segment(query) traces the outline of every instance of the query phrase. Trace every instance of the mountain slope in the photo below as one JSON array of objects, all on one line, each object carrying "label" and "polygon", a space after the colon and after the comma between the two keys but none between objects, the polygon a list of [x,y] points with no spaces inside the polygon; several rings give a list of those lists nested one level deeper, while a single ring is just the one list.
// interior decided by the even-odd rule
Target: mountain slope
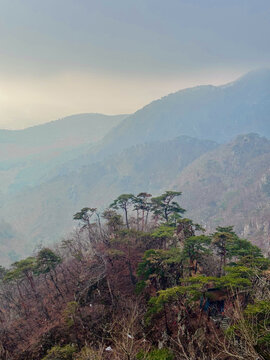
[{"label": "mountain slope", "polygon": [[128,117],[105,137],[100,148],[101,156],[112,151],[116,152],[126,147],[140,143],[166,140],[181,135],[185,135],[203,139],[208,139],[223,143],[240,134],[254,132],[270,138],[270,70],[261,70],[252,72],[229,84],[222,86],[199,86],[174,93],[153,102]]},{"label": "mountain slope", "polygon": [[88,150],[90,145],[98,141],[111,129],[124,119],[125,115],[110,116],[98,114],[80,114],[67,117],[63,119],[21,130],[0,130],[0,180],[2,185],[1,192],[15,191],[35,185],[45,180],[53,168],[62,164],[78,156]]},{"label": "mountain slope", "polygon": [[[1,183],[0,198],[1,202],[0,217],[11,227],[9,231],[17,238],[25,237],[21,249],[26,249],[26,242],[30,253],[34,243],[49,239],[54,240],[69,227],[72,214],[84,205],[99,206],[123,192],[134,192],[144,190],[152,192],[159,191],[173,184],[178,185],[174,180],[187,165],[206,152],[213,149],[213,144],[208,142],[204,143],[205,139],[224,142],[241,133],[255,132],[270,137],[270,69],[250,73],[234,82],[223,86],[201,86],[180,91],[153,102],[132,115],[111,117],[95,114],[79,115],[21,131],[0,131],[0,179]],[[220,184],[215,200],[209,200],[210,206],[206,205],[196,211],[196,197],[184,206],[196,212],[194,216],[205,222],[207,218],[214,225],[214,219],[218,194],[227,193]],[[241,169],[223,165],[215,176],[220,178],[223,170],[231,182],[229,186],[241,193],[237,175]],[[254,160],[256,164],[250,163],[255,169],[260,168],[263,174],[267,168],[263,154]],[[193,187],[187,187],[188,179],[183,183],[179,180],[179,190],[197,193],[195,182]],[[234,222],[242,233],[246,224],[239,215]],[[211,194],[211,183],[217,186],[212,178],[208,179],[206,169],[206,188],[210,191],[209,198],[216,193]],[[184,140],[183,135],[195,137],[202,140]],[[250,204],[245,203],[246,213],[253,211]],[[244,160],[249,163],[253,157],[255,149],[251,147],[250,159]],[[243,178],[243,188],[253,191]],[[181,134],[180,143],[170,140]],[[262,151],[268,156],[268,145]],[[242,207],[242,199],[238,205],[240,214]],[[264,209],[257,216],[264,218]],[[199,160],[194,166],[200,166]],[[251,235],[253,230],[245,232]]]},{"label": "mountain slope", "polygon": [[[0,130],[0,143],[2,147],[14,145],[14,151],[5,154],[9,157],[14,157],[31,154],[30,148],[43,150],[49,148],[47,149],[77,146],[86,143],[95,142],[99,140],[110,130],[126,117],[126,115],[118,115],[112,116],[100,114],[77,114],[43,124],[20,130]],[[16,150],[15,145],[20,147],[20,152]],[[25,150],[23,154],[21,152],[24,146]]]},{"label": "mountain slope", "polygon": [[[99,161],[134,145],[157,141],[165,141],[181,135],[185,135],[202,139],[208,139],[219,142],[225,142],[242,133],[256,132],[264,136],[270,137],[270,70],[262,70],[252,72],[229,84],[222,86],[201,86],[180,91],[153,102],[131,115],[110,117],[97,114],[86,114],[74,116],[47,124],[16,132],[0,132],[0,161],[1,154],[7,154],[0,163],[0,179],[5,193],[9,188],[12,192],[23,189],[27,186],[35,186],[56,176],[58,172],[67,173],[87,164]],[[6,163],[6,156],[14,161]]]},{"label": "mountain slope", "polygon": [[174,181],[172,187],[183,192],[183,206],[189,211],[186,215],[205,225],[212,231],[216,226],[235,225],[235,230],[244,237],[248,238],[255,242],[266,251],[270,250],[270,168],[270,141],[255,134],[238,136],[235,140],[212,151],[203,155],[183,170],[176,181]]},{"label": "mountain slope", "polygon": [[121,193],[148,191],[154,193],[167,188],[174,178],[190,163],[199,156],[207,151],[211,150],[218,145],[214,142],[184,137],[180,137],[166,142],[157,142],[133,147],[116,156],[112,156],[103,161],[83,167],[67,174],[61,174],[47,182],[38,186],[24,191],[13,197],[9,196],[2,203],[0,210],[0,216],[7,221],[11,219],[15,231],[23,235],[25,240],[21,242],[21,247],[14,249],[19,253],[26,253],[31,251],[37,243],[57,240],[72,228],[72,215],[84,206],[101,207],[109,203]]}]

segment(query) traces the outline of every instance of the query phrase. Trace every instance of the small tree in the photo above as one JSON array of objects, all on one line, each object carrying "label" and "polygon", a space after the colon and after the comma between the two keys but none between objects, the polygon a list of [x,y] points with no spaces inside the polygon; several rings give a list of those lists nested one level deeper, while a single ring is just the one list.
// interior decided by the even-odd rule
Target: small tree
[{"label": "small tree", "polygon": [[141,351],[138,353],[137,358],[139,360],[173,360],[176,358],[170,349],[163,348],[161,349],[153,349],[150,351],[149,352]]},{"label": "small tree", "polygon": [[198,262],[202,257],[204,255],[210,254],[212,250],[208,249],[211,242],[211,238],[204,235],[199,235],[201,236],[192,236],[185,240],[184,245],[183,251],[184,257],[189,259],[190,263],[190,268],[189,266],[190,274],[191,277],[191,271],[193,271],[196,275],[198,268]]},{"label": "small tree", "polygon": [[[35,272],[38,276],[40,274],[49,275],[51,280],[59,294],[63,299],[63,295],[57,283],[57,278],[55,269],[57,265],[61,263],[61,258],[52,251],[51,249],[47,248],[42,248],[44,249],[40,250],[37,256],[36,261]],[[53,272],[55,276],[55,278],[54,279]]]},{"label": "small tree", "polygon": [[35,258],[31,257],[27,257],[29,258],[13,263],[11,266],[11,269],[6,272],[4,276],[3,281],[7,283],[12,283],[16,284],[16,287],[24,309],[25,309],[26,313],[27,311],[25,303],[25,298],[24,294],[22,290],[22,284],[25,279],[27,279],[28,283],[30,283],[31,288],[35,291],[35,287],[33,277],[33,270],[35,266]]},{"label": "small tree", "polygon": [[158,243],[160,248],[166,248],[167,246],[168,241],[172,242],[175,232],[175,228],[167,224],[162,224],[156,228],[155,229],[151,234],[151,237]]},{"label": "small tree", "polygon": [[200,225],[195,223],[190,219],[186,218],[182,218],[177,220],[177,228],[176,232],[179,240],[182,241],[190,237],[195,236],[196,232],[196,231],[203,232],[206,230]]},{"label": "small tree", "polygon": [[38,273],[49,273],[50,271],[55,269],[57,265],[61,263],[61,258],[50,249],[48,248],[42,248],[44,249],[40,250],[37,256],[36,261],[36,269]]},{"label": "small tree", "polygon": [[138,265],[137,274],[140,279],[140,281],[137,286],[137,291],[139,292],[142,290],[150,283],[154,286],[156,290],[163,289],[169,286],[173,286],[177,284],[179,280],[182,275],[182,268],[183,256],[182,251],[178,248],[172,248],[168,250],[150,249],[145,252],[141,262]]},{"label": "small tree", "polygon": [[73,358],[74,353],[77,351],[76,347],[70,344],[63,346],[55,346],[49,350],[47,354],[42,360],[72,360]]},{"label": "small tree", "polygon": [[213,243],[212,241],[215,250],[220,259],[219,268],[219,276],[224,275],[224,271],[226,264],[227,258],[231,255],[229,252],[230,245],[232,245],[237,236],[233,231],[233,226],[228,226],[230,227],[217,227],[216,231],[213,235]]},{"label": "small tree", "polygon": [[36,259],[33,257],[28,257],[28,258],[18,261],[12,264],[12,269],[7,272],[4,278],[4,281],[15,281],[17,284],[17,288],[22,301],[25,308],[24,302],[24,298],[21,291],[19,283],[21,281],[22,283],[25,279],[27,281],[34,295],[38,305],[40,305],[42,311],[49,321],[50,317],[47,309],[43,302],[43,300],[36,288],[34,277],[34,273],[36,265]]},{"label": "small tree", "polygon": [[177,219],[181,217],[181,214],[185,212],[185,209],[181,208],[178,202],[173,200],[182,194],[181,192],[171,191],[167,191],[160,196],[152,198],[152,207],[153,211],[156,216],[160,216],[167,222],[169,222],[170,218],[175,224]]},{"label": "small tree", "polygon": [[129,229],[128,213],[128,209],[132,204],[134,200],[134,195],[132,194],[123,194],[113,201],[113,202],[110,206],[110,208],[117,209],[115,210],[122,209],[124,212],[125,220],[127,229]]},{"label": "small tree", "polygon": [[107,221],[107,225],[110,233],[114,233],[120,230],[123,225],[122,217],[114,210],[110,209],[107,209],[103,212],[102,217]]},{"label": "small tree", "polygon": [[262,256],[261,250],[256,246],[252,244],[247,240],[239,238],[233,230],[232,225],[227,227],[217,227],[217,231],[213,235],[213,245],[216,250],[217,254],[220,258],[219,275],[220,276],[224,273],[224,269],[226,265],[228,259],[235,258],[239,260],[244,257],[261,258]]},{"label": "small tree", "polygon": [[228,251],[229,249],[229,255],[237,257],[239,259],[243,257],[262,258],[263,256],[261,250],[255,245],[251,244],[248,240],[244,239],[240,239],[240,238],[236,236],[234,240],[229,246]]},{"label": "small tree", "polygon": [[96,212],[97,209],[96,208],[92,208],[86,207],[84,208],[83,208],[73,216],[73,219],[78,221],[82,224],[81,229],[87,229],[88,233],[89,241],[91,241],[91,235],[92,225],[90,221],[93,216]]},{"label": "small tree", "polygon": [[138,213],[140,209],[142,214],[141,217],[142,222],[141,227],[142,232],[147,224],[148,218],[148,216],[152,206],[152,204],[149,200],[152,196],[152,195],[146,192],[141,192],[136,197],[135,196],[133,201],[134,205],[134,208],[137,212],[137,222],[138,220]]},{"label": "small tree", "polygon": [[28,258],[18,261],[12,264],[12,269],[6,272],[4,279],[4,281],[9,281],[23,279],[25,278],[28,282],[32,290],[35,292],[35,286],[34,282],[33,273],[35,266],[35,261],[36,261],[34,257],[28,257]]},{"label": "small tree", "polygon": [[3,266],[0,266],[0,279],[1,281],[4,277],[7,271]]}]

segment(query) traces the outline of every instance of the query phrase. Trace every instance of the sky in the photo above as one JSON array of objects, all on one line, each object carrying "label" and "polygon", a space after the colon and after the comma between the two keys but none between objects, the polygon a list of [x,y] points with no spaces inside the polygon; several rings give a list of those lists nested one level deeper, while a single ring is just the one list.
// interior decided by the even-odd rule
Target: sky
[{"label": "sky", "polygon": [[0,128],[14,129],[27,127],[77,113],[94,112],[109,114],[131,113],[153,100],[172,92],[188,87],[203,84],[222,84],[229,82],[250,70],[270,66],[270,0],[92,0],[0,0]]}]

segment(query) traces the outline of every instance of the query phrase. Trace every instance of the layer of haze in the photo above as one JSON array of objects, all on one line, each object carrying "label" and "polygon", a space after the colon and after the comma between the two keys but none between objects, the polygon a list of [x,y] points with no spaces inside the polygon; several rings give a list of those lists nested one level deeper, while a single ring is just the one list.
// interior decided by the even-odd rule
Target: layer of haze
[{"label": "layer of haze", "polygon": [[135,0],[45,0],[0,0],[0,128],[20,128],[48,121],[75,113],[88,112],[97,112],[111,114],[130,113],[154,99],[185,87],[208,83],[217,84],[229,82],[248,70],[260,67],[270,67],[270,47],[269,43],[270,27],[270,0]]}]

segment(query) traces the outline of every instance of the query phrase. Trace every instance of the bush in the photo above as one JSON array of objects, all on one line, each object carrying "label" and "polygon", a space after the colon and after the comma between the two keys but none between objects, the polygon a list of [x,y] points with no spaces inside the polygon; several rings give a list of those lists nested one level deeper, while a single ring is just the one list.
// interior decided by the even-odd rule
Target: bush
[{"label": "bush", "polygon": [[140,360],[172,360],[174,359],[174,355],[173,354],[169,349],[164,348],[162,349],[155,349],[147,353],[143,352],[145,351],[140,351],[137,355],[137,359]]},{"label": "bush", "polygon": [[86,346],[75,356],[75,360],[98,360],[102,359],[102,353],[98,350],[94,350],[89,347]]},{"label": "bush", "polygon": [[65,320],[66,325],[69,327],[73,326],[74,325],[74,321],[75,315],[77,311],[79,306],[77,302],[73,301],[72,301],[68,303],[63,313]]},{"label": "bush", "polygon": [[47,354],[42,360],[72,360],[73,356],[73,355],[76,351],[77,350],[76,347],[70,344],[67,345],[62,347],[58,346],[55,346],[49,350]]}]

